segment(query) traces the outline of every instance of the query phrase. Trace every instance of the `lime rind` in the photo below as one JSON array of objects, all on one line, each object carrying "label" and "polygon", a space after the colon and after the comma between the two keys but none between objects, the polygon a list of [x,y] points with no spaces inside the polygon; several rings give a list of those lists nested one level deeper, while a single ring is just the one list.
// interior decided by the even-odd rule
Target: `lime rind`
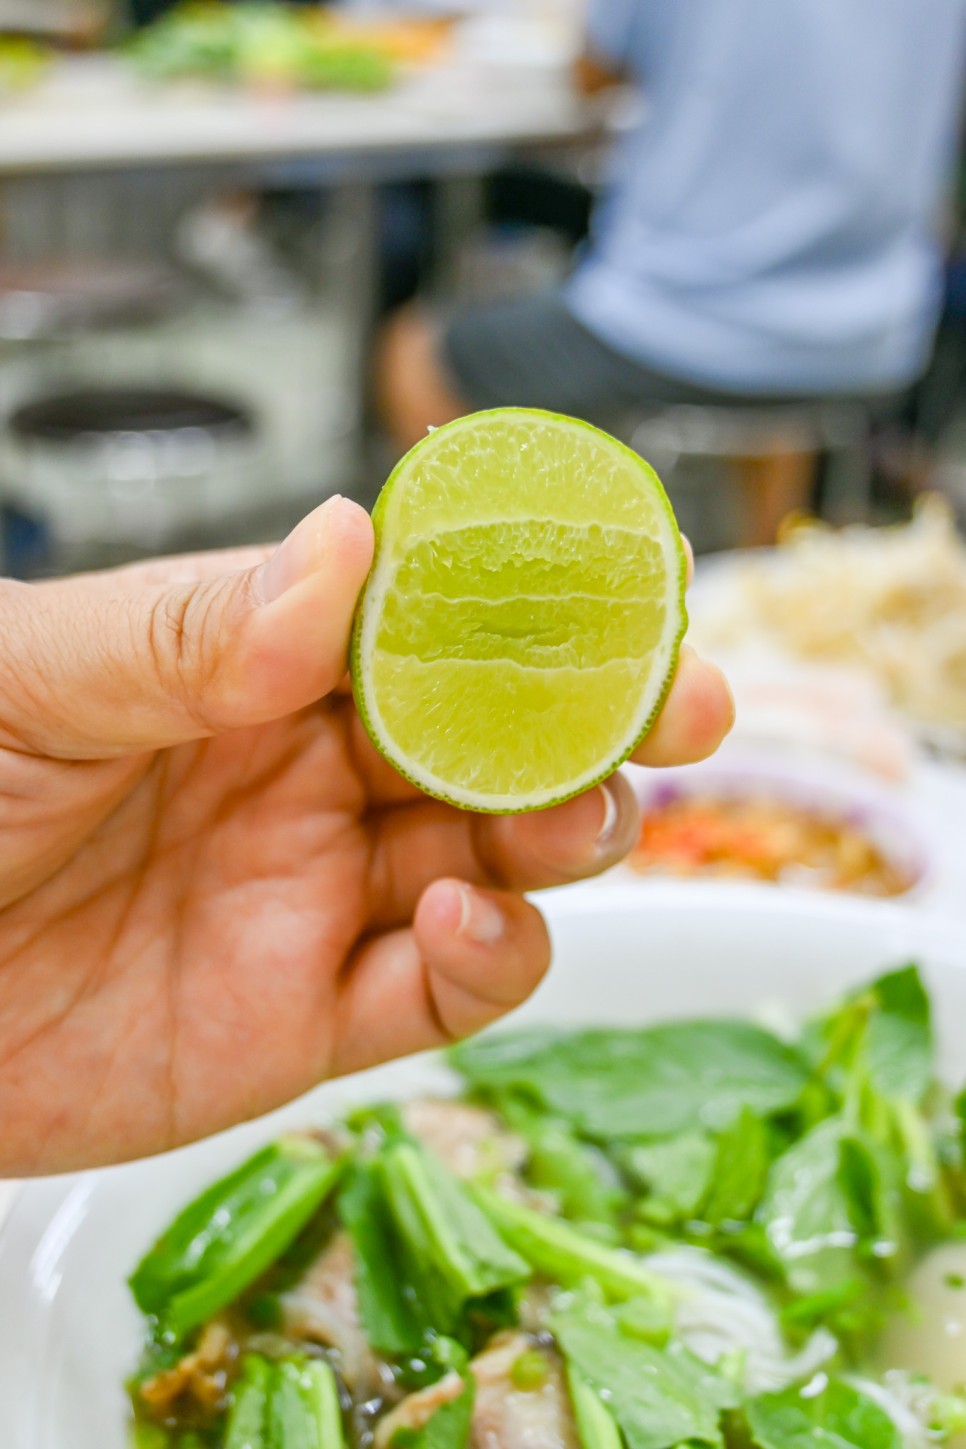
[{"label": "lime rind", "polygon": [[[654,470],[629,447],[586,422],[541,410],[502,408],[461,418],[431,432],[397,464],[380,494],[373,512],[376,546],[372,570],[355,618],[351,648],[351,669],[359,714],[377,749],[401,775],[426,794],[465,809],[482,813],[513,814],[542,809],[565,801],[607,778],[634,753],[657,719],[670,690],[688,620],[685,605],[687,559],[670,502]],[[650,678],[657,687],[641,691],[642,707],[633,725],[615,749],[596,759],[593,766],[545,789],[521,795],[513,791],[480,793],[427,771],[396,743],[381,713],[367,668],[399,556],[399,514],[405,498],[406,484],[429,453],[438,451],[442,443],[464,431],[479,434],[489,419],[502,424],[518,419],[583,432],[603,440],[613,456],[623,458],[646,482],[645,496],[655,505],[661,531],[660,548],[666,571],[666,625],[654,654]],[[494,523],[507,521],[499,514]]]}]

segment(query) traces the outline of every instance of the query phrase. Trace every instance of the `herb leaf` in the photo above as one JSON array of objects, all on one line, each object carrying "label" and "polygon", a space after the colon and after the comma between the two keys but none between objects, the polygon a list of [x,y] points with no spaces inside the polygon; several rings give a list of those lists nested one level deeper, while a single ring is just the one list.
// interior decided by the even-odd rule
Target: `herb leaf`
[{"label": "herb leaf", "polygon": [[141,1311],[160,1317],[163,1327],[178,1339],[238,1297],[287,1248],[312,1217],[333,1187],[343,1165],[313,1139],[293,1135],[263,1149],[184,1208],[140,1263],[128,1282]]},{"label": "herb leaf", "polygon": [[740,1221],[750,1217],[763,1192],[769,1167],[768,1138],[764,1122],[747,1107],[719,1137],[710,1178],[710,1190],[702,1205],[701,1215],[708,1222],[717,1225],[729,1220]]},{"label": "herb leaf", "polygon": [[385,1196],[404,1273],[422,1309],[439,1332],[456,1330],[465,1302],[522,1282],[532,1276],[528,1263],[505,1242],[463,1184],[431,1153],[412,1141],[390,1142],[376,1159],[379,1186]]},{"label": "herb leaf", "polygon": [[853,1250],[857,1240],[847,1192],[841,1177],[841,1145],[846,1129],[843,1119],[835,1116],[821,1123],[792,1146],[772,1166],[758,1217],[765,1227],[771,1249],[782,1264],[789,1284],[799,1293],[806,1295],[818,1293],[853,1275]]},{"label": "herb leaf", "polygon": [[879,978],[873,987],[879,1008],[870,1021],[867,1048],[868,1069],[873,1083],[884,1095],[921,1099],[930,1085],[933,1065],[933,1046],[930,1005],[917,968],[912,965]]},{"label": "herb leaf", "polygon": [[583,1381],[605,1401],[608,1410],[622,1430],[629,1449],[671,1449],[683,1443],[721,1447],[720,1416],[725,1408],[736,1407],[733,1387],[676,1343],[664,1351],[623,1333],[610,1313],[593,1303],[578,1303],[553,1315],[551,1326],[570,1369],[576,1368]]},{"label": "herb leaf", "polygon": [[716,1158],[715,1140],[708,1134],[700,1132],[687,1132],[671,1138],[630,1144],[619,1152],[619,1160],[630,1177],[650,1190],[651,1196],[647,1202],[647,1216],[652,1219],[657,1209],[669,1220],[681,1221],[696,1216],[709,1191]]},{"label": "herb leaf", "polygon": [[745,1106],[764,1117],[794,1108],[810,1077],[802,1056],[763,1029],[742,1021],[714,1020],[666,1024],[638,1031],[594,1030],[568,1034],[535,1031],[480,1039],[454,1048],[453,1059],[458,1070],[479,1089],[523,1091],[568,1119],[579,1130],[599,1140],[672,1136],[680,1132],[719,1129],[729,1124]]},{"label": "herb leaf", "polygon": [[338,1204],[339,1215],[353,1241],[356,1287],[361,1322],[368,1341],[377,1350],[394,1357],[416,1352],[423,1343],[428,1325],[419,1311],[414,1295],[408,1294],[399,1272],[393,1270],[395,1251],[391,1218],[373,1163],[359,1163],[353,1169],[339,1195]]},{"label": "herb leaf", "polygon": [[840,1381],[833,1381],[821,1394],[807,1399],[795,1390],[760,1397],[747,1405],[746,1416],[753,1443],[759,1449],[903,1449],[903,1440],[896,1426],[886,1412],[858,1389]]}]

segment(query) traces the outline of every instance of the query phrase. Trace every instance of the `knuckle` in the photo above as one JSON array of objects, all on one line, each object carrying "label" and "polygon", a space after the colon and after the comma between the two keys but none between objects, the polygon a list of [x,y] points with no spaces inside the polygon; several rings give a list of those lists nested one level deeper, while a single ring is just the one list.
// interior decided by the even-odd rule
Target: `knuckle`
[{"label": "knuckle", "polygon": [[168,590],[152,603],[149,613],[147,632],[148,658],[162,693],[177,702],[204,732],[218,731],[224,713],[227,657],[225,631],[235,580],[226,578]]}]

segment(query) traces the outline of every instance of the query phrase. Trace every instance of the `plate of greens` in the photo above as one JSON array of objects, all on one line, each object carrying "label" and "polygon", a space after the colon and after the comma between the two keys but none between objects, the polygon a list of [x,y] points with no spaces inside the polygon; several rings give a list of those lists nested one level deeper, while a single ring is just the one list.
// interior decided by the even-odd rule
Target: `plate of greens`
[{"label": "plate of greens", "polygon": [[966,1444],[966,1045],[966,936],[962,928],[895,905],[772,894],[752,886],[664,885],[565,893],[550,901],[557,960],[547,982],[512,1023],[453,1050],[327,1085],[275,1116],[157,1161],[28,1186],[0,1237],[0,1442],[8,1449],[535,1449],[907,1449]]}]

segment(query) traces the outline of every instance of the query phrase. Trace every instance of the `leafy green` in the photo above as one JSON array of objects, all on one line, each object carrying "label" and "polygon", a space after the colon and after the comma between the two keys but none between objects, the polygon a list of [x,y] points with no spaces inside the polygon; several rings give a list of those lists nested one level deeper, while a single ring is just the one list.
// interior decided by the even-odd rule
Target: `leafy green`
[{"label": "leafy green", "polygon": [[629,1144],[618,1152],[619,1160],[631,1179],[650,1190],[648,1199],[638,1209],[652,1221],[669,1223],[696,1217],[710,1189],[717,1153],[715,1142],[709,1133],[685,1132],[672,1138]]},{"label": "leafy green", "polygon": [[568,1385],[580,1442],[584,1449],[622,1449],[622,1440],[620,1430],[613,1416],[597,1392],[574,1364],[570,1363],[568,1367]]},{"label": "leafy green", "polygon": [[623,1138],[670,1137],[682,1132],[722,1128],[746,1107],[764,1117],[794,1109],[809,1080],[808,1066],[796,1051],[759,1027],[743,1021],[701,1020],[636,1030],[592,1030],[569,1034],[533,1031],[505,1036],[485,1037],[454,1048],[453,1059],[458,1070],[478,1089],[523,1091],[572,1123],[580,1131],[603,1142]]},{"label": "leafy green", "polygon": [[710,1178],[710,1188],[701,1206],[701,1215],[708,1222],[716,1225],[728,1221],[738,1221],[750,1217],[763,1193],[770,1164],[768,1136],[765,1125],[755,1113],[746,1107],[718,1137]]},{"label": "leafy green", "polygon": [[903,1449],[903,1439],[888,1414],[859,1389],[834,1379],[822,1393],[805,1399],[797,1390],[763,1396],[748,1403],[745,1412],[753,1443],[759,1449]]},{"label": "leafy green", "polygon": [[159,1318],[163,1331],[178,1339],[234,1300],[284,1252],[327,1197],[339,1176],[341,1162],[331,1158],[323,1146],[308,1137],[290,1136],[262,1150],[187,1206],[148,1252],[128,1281],[140,1310]]},{"label": "leafy green", "polygon": [[393,1223],[378,1171],[373,1163],[362,1162],[354,1166],[339,1194],[338,1213],[353,1240],[355,1279],[361,1322],[368,1341],[379,1351],[393,1357],[416,1352],[424,1342],[429,1324],[412,1292],[408,1292],[400,1274],[392,1271],[396,1250],[393,1233]]},{"label": "leafy green", "polygon": [[923,1098],[932,1080],[934,1050],[930,1004],[917,967],[908,966],[886,974],[849,996],[836,1011],[822,1019],[804,1039],[823,1042],[821,1057],[821,1068],[836,1078],[858,1071],[875,1091],[887,1097],[902,1097],[918,1102]]},{"label": "leafy green", "polygon": [[378,1182],[390,1214],[394,1242],[405,1279],[424,1314],[438,1331],[451,1332],[457,1328],[465,1303],[522,1282],[532,1275],[528,1262],[506,1244],[467,1189],[432,1154],[414,1142],[396,1141],[387,1144],[375,1161]]},{"label": "leafy green", "polygon": [[276,1366],[272,1383],[267,1415],[268,1449],[322,1449],[317,1421],[308,1402],[302,1365],[292,1361],[283,1361]]},{"label": "leafy green", "polygon": [[563,1119],[552,1117],[537,1109],[515,1094],[505,1094],[494,1103],[512,1129],[525,1140],[529,1151],[527,1179],[535,1188],[554,1193],[561,1214],[579,1221],[612,1224],[629,1199],[614,1166],[599,1148],[580,1139]]},{"label": "leafy green", "polygon": [[879,978],[872,987],[878,1006],[869,1023],[866,1051],[869,1075],[874,1086],[885,1095],[921,1100],[931,1084],[933,1068],[933,1043],[930,1004],[917,968],[912,965]]},{"label": "leafy green", "polygon": [[684,1443],[719,1446],[723,1443],[719,1422],[723,1409],[736,1407],[737,1399],[732,1386],[676,1343],[661,1351],[639,1339],[625,1335],[608,1311],[590,1302],[579,1302],[553,1315],[550,1324],[571,1373],[576,1369],[582,1381],[601,1397],[623,1434],[630,1449],[672,1449]]},{"label": "leafy green", "polygon": [[628,1252],[603,1243],[569,1223],[506,1198],[490,1189],[478,1187],[474,1189],[474,1196],[501,1235],[534,1271],[562,1285],[577,1285],[588,1279],[593,1280],[604,1294],[615,1299],[649,1296],[663,1302],[667,1296],[667,1285],[646,1267],[642,1259]]},{"label": "leafy green", "polygon": [[771,1249],[782,1264],[789,1284],[799,1293],[810,1295],[835,1285],[855,1273],[854,1252],[858,1237],[850,1212],[849,1196],[840,1173],[842,1140],[848,1128],[839,1116],[821,1123],[783,1154],[772,1166],[758,1216],[765,1227]]},{"label": "leafy green", "polygon": [[272,1371],[268,1361],[256,1355],[248,1355],[242,1363],[242,1370],[233,1390],[233,1401],[225,1430],[224,1449],[260,1449],[264,1445],[271,1385]]}]

